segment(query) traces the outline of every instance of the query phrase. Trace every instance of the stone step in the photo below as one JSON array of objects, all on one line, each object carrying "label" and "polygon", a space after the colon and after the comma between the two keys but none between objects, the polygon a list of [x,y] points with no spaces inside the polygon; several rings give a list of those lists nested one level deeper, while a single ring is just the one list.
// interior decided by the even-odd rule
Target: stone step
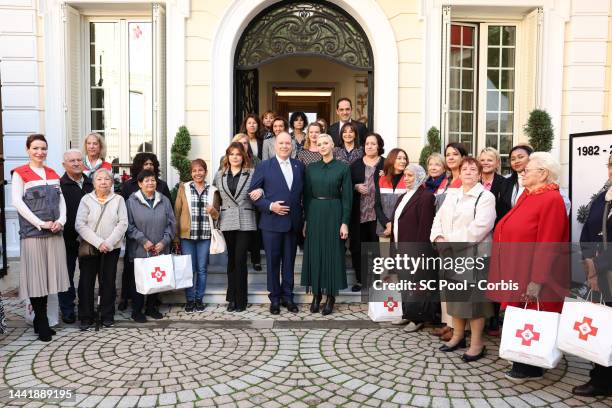
[{"label": "stone step", "polygon": [[[211,304],[221,304],[226,303],[226,296],[227,284],[209,283],[207,279],[207,285],[204,297],[204,302]],[[269,302],[267,287],[265,283],[258,283],[256,284],[249,284],[248,293],[248,302],[252,304],[264,304]],[[185,294],[184,290],[177,290],[175,291],[165,292],[158,294],[163,304],[185,303]],[[337,303],[361,303],[361,292],[353,292],[349,289],[353,285],[349,282],[349,286],[346,290],[341,290],[339,294],[336,298]],[[306,294],[305,287],[297,285],[294,288],[294,301],[297,303],[310,303],[312,300],[312,294]]]}]

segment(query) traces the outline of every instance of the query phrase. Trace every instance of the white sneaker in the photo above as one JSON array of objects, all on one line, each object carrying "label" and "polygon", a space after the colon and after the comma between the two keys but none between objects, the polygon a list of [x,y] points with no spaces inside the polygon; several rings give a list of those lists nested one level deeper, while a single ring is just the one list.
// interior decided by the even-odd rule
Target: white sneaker
[{"label": "white sneaker", "polygon": [[420,330],[424,327],[424,323],[417,323],[411,322],[403,329],[407,332],[415,332]]},{"label": "white sneaker", "polygon": [[392,325],[405,325],[409,323],[411,321],[401,318],[403,319],[398,319],[391,322]]}]

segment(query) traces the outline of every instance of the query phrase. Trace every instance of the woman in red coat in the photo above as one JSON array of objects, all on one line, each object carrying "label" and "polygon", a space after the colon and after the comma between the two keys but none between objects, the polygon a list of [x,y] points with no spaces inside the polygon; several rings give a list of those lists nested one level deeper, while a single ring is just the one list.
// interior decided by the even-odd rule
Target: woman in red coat
[{"label": "woman in red coat", "polygon": [[[569,260],[559,244],[569,242],[569,222],[563,199],[560,194],[558,180],[562,168],[549,153],[538,152],[532,154],[526,167],[523,171],[523,184],[525,191],[511,210],[498,222],[494,232],[491,265],[488,279],[490,284],[511,281],[518,284],[518,290],[490,290],[487,295],[492,299],[501,303],[504,310],[507,305],[522,307],[525,301],[538,301],[540,310],[561,312],[563,298],[566,294],[569,283]],[[543,372],[542,368],[520,363],[513,363],[512,369],[506,374],[506,378],[517,381],[541,377]],[[531,302],[528,307],[536,309],[536,302]]]}]

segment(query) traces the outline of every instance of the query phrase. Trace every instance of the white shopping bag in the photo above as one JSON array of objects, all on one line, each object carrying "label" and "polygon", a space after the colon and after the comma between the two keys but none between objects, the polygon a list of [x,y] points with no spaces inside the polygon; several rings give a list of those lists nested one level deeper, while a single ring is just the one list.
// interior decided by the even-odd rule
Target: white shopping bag
[{"label": "white shopping bag", "polygon": [[506,309],[499,352],[501,358],[512,361],[550,369],[555,367],[563,356],[556,344],[559,317],[558,313],[527,309],[510,306]]},{"label": "white shopping bag", "polygon": [[193,286],[193,276],[192,259],[191,255],[172,255],[173,266],[174,270],[174,276],[175,282],[174,289],[180,289],[189,288]]},{"label": "white shopping bag", "polygon": [[174,273],[172,255],[162,255],[146,258],[134,258],[134,272],[137,292],[144,295],[168,291],[174,289]]},{"label": "white shopping bag", "polygon": [[594,303],[580,299],[566,298],[564,303],[559,325],[557,344],[560,350],[569,354],[575,355],[609,368],[612,364],[612,308],[602,304]]},{"label": "white shopping bag", "polygon": [[368,315],[373,322],[387,322],[401,319],[403,314],[402,307],[401,294],[398,292],[389,292],[383,296],[387,299],[381,302],[368,302]]},{"label": "white shopping bag", "polygon": [[[59,303],[57,294],[52,294],[47,296],[47,316],[50,328],[59,324]],[[26,299],[25,308],[25,319],[27,324],[33,325],[34,316],[34,312],[29,299]]]}]

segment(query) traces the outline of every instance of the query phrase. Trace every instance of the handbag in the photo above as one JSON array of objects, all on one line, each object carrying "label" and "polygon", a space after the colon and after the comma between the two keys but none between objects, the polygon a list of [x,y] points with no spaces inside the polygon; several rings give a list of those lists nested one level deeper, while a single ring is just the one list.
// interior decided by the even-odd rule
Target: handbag
[{"label": "handbag", "polygon": [[174,265],[171,255],[160,255],[156,256],[143,258],[134,258],[134,265],[135,286],[138,293],[145,295],[174,290],[175,286]]},{"label": "handbag", "polygon": [[[212,217],[209,212],[208,216],[211,229],[211,242],[209,252],[211,254],[220,254],[226,251],[227,247],[223,234],[219,229],[215,227],[215,223]],[[216,188],[210,185],[209,189],[209,202],[211,202],[210,197],[214,197],[214,193],[216,192]]]},{"label": "handbag", "polygon": [[[100,251],[88,242],[82,239],[80,242],[78,250],[78,258],[86,258],[98,256],[100,253]],[[100,223],[105,210],[107,206],[108,202],[103,205],[102,210],[98,219],[95,226],[94,231],[96,234]]]}]

